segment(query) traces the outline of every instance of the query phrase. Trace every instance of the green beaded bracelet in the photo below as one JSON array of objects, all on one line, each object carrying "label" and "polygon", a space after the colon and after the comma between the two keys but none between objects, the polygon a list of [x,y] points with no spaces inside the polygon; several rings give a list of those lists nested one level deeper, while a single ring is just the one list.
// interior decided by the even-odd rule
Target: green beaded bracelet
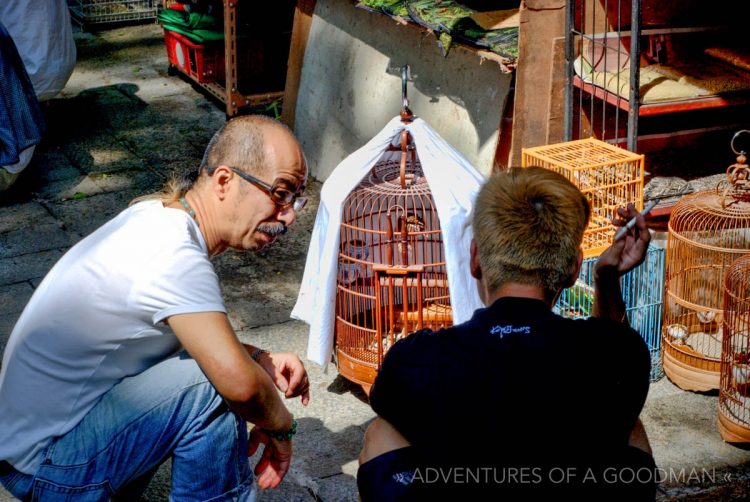
[{"label": "green beaded bracelet", "polygon": [[265,429],[261,429],[265,434],[274,439],[281,441],[286,441],[291,440],[297,431],[297,421],[293,419],[291,428],[287,432],[272,431]]}]

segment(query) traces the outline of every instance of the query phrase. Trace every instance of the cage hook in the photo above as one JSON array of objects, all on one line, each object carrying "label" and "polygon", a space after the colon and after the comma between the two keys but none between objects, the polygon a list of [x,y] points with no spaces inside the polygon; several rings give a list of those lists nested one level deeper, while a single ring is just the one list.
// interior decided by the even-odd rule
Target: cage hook
[{"label": "cage hook", "polygon": [[402,96],[402,108],[400,114],[401,119],[404,124],[412,123],[413,118],[413,113],[410,109],[408,105],[407,83],[409,78],[410,72],[410,66],[407,64],[401,67]]},{"label": "cage hook", "polygon": [[734,144],[736,140],[742,133],[746,133],[750,135],[750,130],[743,129],[736,132],[732,138],[731,143],[730,141],[730,146],[732,150],[735,155],[741,155],[745,156],[746,152],[743,150],[737,151]]}]

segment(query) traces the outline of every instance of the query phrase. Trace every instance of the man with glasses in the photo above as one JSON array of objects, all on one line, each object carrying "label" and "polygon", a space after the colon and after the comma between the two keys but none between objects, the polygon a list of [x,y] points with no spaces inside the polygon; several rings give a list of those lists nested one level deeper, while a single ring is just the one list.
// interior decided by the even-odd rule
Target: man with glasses
[{"label": "man with glasses", "polygon": [[[199,170],[184,179],[171,181],[163,192],[142,198],[67,252],[39,286],[13,330],[4,355],[0,383],[0,481],[19,499],[78,500],[137,499],[160,464],[172,457],[172,500],[253,500],[256,494],[253,472],[247,458],[263,443],[265,448],[255,470],[260,488],[277,487],[289,468],[296,423],[276,391],[290,398],[299,396],[305,406],[309,400],[309,380],[300,359],[292,353],[271,353],[240,342],[230,325],[210,258],[230,248],[258,251],[285,232],[307,200],[302,196],[307,178],[307,166],[299,144],[287,127],[267,117],[251,116],[230,120],[210,141]],[[248,438],[246,421],[255,424]]]}]

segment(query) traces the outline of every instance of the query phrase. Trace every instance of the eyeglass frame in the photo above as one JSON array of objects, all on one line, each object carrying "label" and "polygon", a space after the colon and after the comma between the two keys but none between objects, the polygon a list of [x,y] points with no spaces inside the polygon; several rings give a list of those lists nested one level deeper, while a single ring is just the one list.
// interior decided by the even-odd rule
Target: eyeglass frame
[{"label": "eyeglass frame", "polygon": [[[275,184],[271,185],[261,180],[238,168],[230,166],[226,166],[244,180],[252,184],[266,193],[275,204],[281,208],[291,206],[293,211],[296,213],[303,209],[308,201],[308,197],[297,195],[305,190],[304,184],[295,192],[279,187]],[[286,202],[276,194],[278,188],[290,194],[292,198]],[[214,172],[215,168],[210,170]]]}]

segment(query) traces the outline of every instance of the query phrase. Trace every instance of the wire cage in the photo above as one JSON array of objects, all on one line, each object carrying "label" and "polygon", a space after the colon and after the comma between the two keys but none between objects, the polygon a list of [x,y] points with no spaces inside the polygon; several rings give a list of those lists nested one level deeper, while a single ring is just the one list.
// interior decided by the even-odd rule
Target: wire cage
[{"label": "wire cage", "polygon": [[724,284],[724,309],[722,354],[721,359],[718,427],[723,440],[732,443],[750,443],[750,256],[743,256],[731,264],[726,273]]},{"label": "wire cage", "polygon": [[593,138],[523,149],[521,160],[522,167],[537,166],[552,170],[564,176],[576,185],[590,202],[592,211],[589,225],[585,231],[582,247],[585,257],[597,256],[610,245],[616,229],[611,222],[611,217],[616,216],[616,208],[632,203],[640,211],[643,207],[644,156],[636,154]]},{"label": "wire cage", "polygon": [[665,279],[664,316],[662,334],[664,371],[671,380],[684,390],[705,391],[719,388],[723,332],[723,284],[725,271],[733,261],[750,252],[750,187],[745,184],[750,174],[744,155],[739,155],[738,162],[727,170],[728,183],[713,190],[702,191],[683,197],[674,207],[669,221]]},{"label": "wire cage", "polygon": [[422,171],[415,147],[411,143],[408,132],[404,130],[401,138],[402,148],[393,145],[344,201],[342,208],[336,302],[335,345],[339,371],[346,378],[362,385],[368,391],[386,352],[394,343],[409,333],[424,328],[437,329],[452,325],[452,319],[442,234],[430,187]]},{"label": "wire cage", "polygon": [[[654,245],[650,245],[643,264],[622,277],[620,281],[628,319],[630,326],[639,333],[647,345],[651,356],[651,381],[656,381],[663,376],[661,360],[661,339],[662,301],[665,249]],[[594,301],[593,273],[596,257],[584,258],[578,280],[573,286],[563,291],[555,307],[555,312],[565,317],[576,319],[591,317]]]},{"label": "wire cage", "polygon": [[162,0],[68,0],[68,5],[73,18],[79,23],[83,25],[140,20],[156,20],[158,5]]}]

